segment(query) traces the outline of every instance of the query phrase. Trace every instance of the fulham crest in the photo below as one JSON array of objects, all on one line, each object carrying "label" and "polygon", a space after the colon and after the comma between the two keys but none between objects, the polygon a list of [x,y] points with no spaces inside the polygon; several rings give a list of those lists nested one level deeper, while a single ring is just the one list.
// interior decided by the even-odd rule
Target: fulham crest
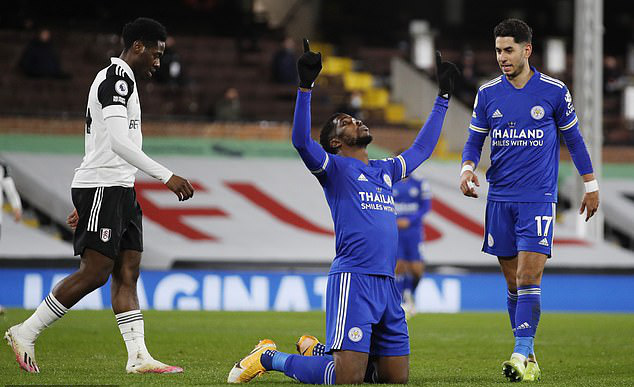
[{"label": "fulham crest", "polygon": [[108,242],[111,238],[111,229],[109,228],[101,228],[100,231],[100,239],[104,242]]}]

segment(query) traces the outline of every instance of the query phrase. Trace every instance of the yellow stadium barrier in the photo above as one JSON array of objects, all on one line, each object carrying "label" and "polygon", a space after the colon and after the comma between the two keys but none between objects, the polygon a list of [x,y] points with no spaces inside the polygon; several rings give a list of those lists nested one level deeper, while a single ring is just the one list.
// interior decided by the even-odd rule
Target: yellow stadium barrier
[{"label": "yellow stadium barrier", "polygon": [[352,59],[348,58],[333,56],[328,56],[323,59],[323,66],[321,74],[326,75],[334,76],[335,75],[341,75],[347,72],[352,71],[353,65]]},{"label": "yellow stadium barrier", "polygon": [[373,88],[365,91],[362,98],[362,107],[367,109],[384,108],[389,104],[389,93],[387,89],[383,88]]},{"label": "yellow stadium barrier", "polygon": [[334,45],[326,43],[320,42],[315,42],[311,41],[310,43],[310,47],[311,51],[315,52],[319,52],[322,54],[322,58],[324,58],[332,56],[334,51],[333,46]]},{"label": "yellow stadium barrier", "polygon": [[345,89],[349,91],[356,90],[362,91],[372,89],[374,81],[372,74],[367,72],[347,72],[343,74],[343,84]]}]

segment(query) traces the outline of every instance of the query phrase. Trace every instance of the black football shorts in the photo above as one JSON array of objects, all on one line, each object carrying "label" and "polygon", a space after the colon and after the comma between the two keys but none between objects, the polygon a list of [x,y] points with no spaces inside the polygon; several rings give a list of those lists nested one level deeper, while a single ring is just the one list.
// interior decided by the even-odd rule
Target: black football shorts
[{"label": "black football shorts", "polygon": [[136,193],[133,187],[124,187],[114,186],[112,187],[80,188],[72,188],[71,192],[73,203],[78,213],[79,218],[73,241],[75,255],[82,255],[86,248],[94,250],[114,260],[122,250],[130,250],[143,251],[142,218],[142,212],[139,204],[136,199]]}]

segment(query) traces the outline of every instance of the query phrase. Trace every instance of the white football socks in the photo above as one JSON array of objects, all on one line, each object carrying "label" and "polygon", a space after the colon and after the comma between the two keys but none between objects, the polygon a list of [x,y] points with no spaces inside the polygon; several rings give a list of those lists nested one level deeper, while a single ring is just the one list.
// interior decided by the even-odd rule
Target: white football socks
[{"label": "white football socks", "polygon": [[34,342],[43,330],[65,315],[68,309],[65,307],[50,293],[42,302],[31,316],[21,324],[18,332],[21,336],[30,341]]},{"label": "white football socks", "polygon": [[146,347],[144,339],[144,325],[143,316],[140,310],[132,310],[115,315],[118,325],[126,346],[129,361],[134,360],[140,355],[146,359],[152,359]]}]

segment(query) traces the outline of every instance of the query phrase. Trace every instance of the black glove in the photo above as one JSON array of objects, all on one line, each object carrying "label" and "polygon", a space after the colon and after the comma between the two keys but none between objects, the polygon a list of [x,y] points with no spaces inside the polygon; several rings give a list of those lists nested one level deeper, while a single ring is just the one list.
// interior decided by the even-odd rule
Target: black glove
[{"label": "black glove", "polygon": [[442,60],[440,51],[436,51],[436,71],[437,79],[439,90],[438,96],[449,99],[453,91],[454,87],[455,79],[460,73],[460,72],[455,64],[451,62],[443,62]]},{"label": "black glove", "polygon": [[321,53],[310,52],[309,41],[304,37],[303,42],[304,52],[297,61],[297,68],[300,81],[299,83],[299,87],[309,89],[311,89],[322,68],[322,62]]}]

